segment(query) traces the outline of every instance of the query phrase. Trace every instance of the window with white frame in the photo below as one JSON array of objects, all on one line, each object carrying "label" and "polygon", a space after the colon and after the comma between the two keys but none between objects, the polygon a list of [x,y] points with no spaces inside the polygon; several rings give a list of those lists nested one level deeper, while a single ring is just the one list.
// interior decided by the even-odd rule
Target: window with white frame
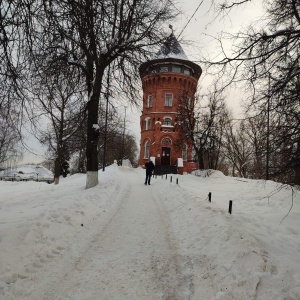
[{"label": "window with white frame", "polygon": [[150,142],[148,141],[146,141],[145,145],[144,158],[149,158],[150,156]]},{"label": "window with white frame", "polygon": [[168,93],[166,94],[165,95],[165,106],[171,107],[172,105],[173,94],[169,93]]},{"label": "window with white frame", "polygon": [[165,117],[164,120],[164,125],[169,126],[172,124],[172,119],[169,117]]},{"label": "window with white frame", "polygon": [[150,130],[151,128],[151,119],[150,118],[146,118],[145,120],[146,124],[146,130]]},{"label": "window with white frame", "polygon": [[148,108],[152,107],[153,105],[153,99],[152,95],[148,95],[148,99],[147,104]]},{"label": "window with white frame", "polygon": [[182,157],[183,161],[187,161],[187,145],[185,144],[183,144],[182,151]]}]

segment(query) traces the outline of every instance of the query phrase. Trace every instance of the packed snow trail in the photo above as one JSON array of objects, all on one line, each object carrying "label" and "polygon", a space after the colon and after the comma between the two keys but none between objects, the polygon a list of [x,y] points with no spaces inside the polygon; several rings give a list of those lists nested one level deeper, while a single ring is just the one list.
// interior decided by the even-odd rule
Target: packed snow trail
[{"label": "packed snow trail", "polygon": [[174,243],[175,239],[172,232],[168,230],[168,219],[164,212],[156,201],[151,190],[152,187],[142,185],[141,178],[132,169],[133,176],[128,176],[128,171],[123,169],[126,189],[120,196],[122,198],[118,206],[105,226],[100,230],[99,234],[82,257],[77,260],[72,269],[65,273],[62,281],[55,282],[53,289],[47,291],[43,296],[49,299],[151,299],[189,299],[192,284],[188,279],[183,277],[180,263]]},{"label": "packed snow trail", "polygon": [[[193,277],[190,264],[187,257],[182,257],[177,250],[178,245],[170,224],[169,218],[155,190],[155,185],[145,186],[140,173],[133,169],[120,168],[119,179],[121,183],[115,187],[112,197],[117,198],[117,206],[111,211],[97,234],[80,254],[80,250],[76,251],[76,255],[70,255],[66,252],[59,258],[48,264],[48,268],[39,270],[36,276],[42,278],[29,288],[25,285],[19,289],[22,299],[81,299],[114,299],[118,300],[149,299],[192,299],[193,291]],[[78,246],[74,245],[68,250],[73,253]],[[78,256],[76,260],[72,261],[74,257]],[[22,293],[23,289],[28,289]]]}]

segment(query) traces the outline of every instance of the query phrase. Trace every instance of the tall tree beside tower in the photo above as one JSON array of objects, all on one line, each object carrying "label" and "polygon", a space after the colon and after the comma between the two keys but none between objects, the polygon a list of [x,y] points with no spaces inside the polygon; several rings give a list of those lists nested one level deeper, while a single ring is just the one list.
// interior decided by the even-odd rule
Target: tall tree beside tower
[{"label": "tall tree beside tower", "polygon": [[[26,37],[11,46],[15,47],[15,55],[21,53],[30,58],[26,63],[30,66],[31,71],[35,72],[39,70],[41,66],[50,66],[58,61],[64,61],[71,65],[76,66],[80,76],[84,77],[87,91],[86,107],[87,115],[87,145],[86,149],[87,163],[87,176],[86,189],[98,184],[98,160],[97,149],[99,133],[98,120],[98,113],[99,101],[102,90],[103,77],[109,65],[112,79],[122,87],[127,86],[126,91],[132,95],[136,92],[132,83],[138,78],[137,67],[151,54],[149,49],[162,42],[164,35],[163,28],[175,15],[172,4],[170,0],[155,1],[139,0],[68,0],[64,1],[58,0],[39,0],[21,1],[12,1],[6,5],[1,3],[1,12],[7,12],[3,20],[12,21],[8,24],[1,19],[1,30],[6,34],[0,36],[9,41],[13,33],[17,32],[19,38]],[[27,15],[21,20],[26,22],[14,22],[14,13],[19,10]],[[3,56],[8,67],[12,61],[6,55],[9,48],[4,45]],[[138,97],[131,97],[133,103]]]}]

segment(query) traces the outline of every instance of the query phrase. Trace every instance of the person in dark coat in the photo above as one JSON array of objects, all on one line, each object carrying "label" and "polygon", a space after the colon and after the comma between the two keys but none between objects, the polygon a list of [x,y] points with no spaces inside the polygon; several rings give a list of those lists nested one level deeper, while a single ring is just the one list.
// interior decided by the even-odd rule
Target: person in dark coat
[{"label": "person in dark coat", "polygon": [[147,182],[149,186],[150,184],[150,182],[153,170],[154,170],[154,166],[153,162],[149,159],[149,161],[145,163],[146,174],[145,185],[147,185]]}]

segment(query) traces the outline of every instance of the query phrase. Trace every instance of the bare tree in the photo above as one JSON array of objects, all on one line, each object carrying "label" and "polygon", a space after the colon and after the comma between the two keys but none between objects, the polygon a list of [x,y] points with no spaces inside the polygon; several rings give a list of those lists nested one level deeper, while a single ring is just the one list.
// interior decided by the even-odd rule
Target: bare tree
[{"label": "bare tree", "polygon": [[79,78],[75,76],[77,70],[66,68],[61,68],[58,73],[54,70],[39,74],[40,76],[34,79],[33,84],[36,86],[31,89],[35,99],[33,109],[34,111],[43,122],[47,124],[47,129],[40,126],[36,126],[36,130],[38,130],[41,142],[48,147],[48,154],[55,160],[54,174],[55,184],[59,184],[59,178],[61,174],[62,164],[69,159],[72,153],[76,150],[72,146],[72,142],[76,134],[80,129],[84,121],[85,111],[84,95],[82,92],[82,85]]},{"label": "bare tree", "polygon": [[[291,183],[299,184],[300,168],[299,143],[300,139],[299,108],[299,78],[300,70],[299,66],[300,42],[300,2],[296,0],[275,0],[266,2],[266,12],[263,19],[249,26],[247,30],[241,31],[233,35],[222,33],[217,39],[222,50],[221,59],[213,61],[206,61],[208,68],[215,71],[217,69],[222,80],[228,79],[223,87],[229,86],[235,83],[243,83],[252,96],[249,105],[257,109],[256,114],[260,115],[269,110],[265,104],[270,101],[273,117],[278,120],[276,129],[276,137],[273,141],[277,154],[282,157],[281,169],[273,169],[273,175],[278,176],[284,172],[286,176],[293,174],[289,179]],[[212,1],[219,14],[227,14],[234,7],[250,1],[237,0],[239,1]],[[232,43],[231,50],[225,47],[224,41],[229,39]]]},{"label": "bare tree", "polygon": [[196,156],[199,168],[202,169],[208,168],[217,169],[220,161],[223,127],[224,122],[227,115],[227,111],[223,96],[215,90],[216,91],[206,96],[203,96],[200,101],[198,97],[195,102],[193,101],[189,102],[189,98],[184,96],[180,98],[179,113],[179,122],[181,125],[180,133],[181,131],[180,142],[189,139],[192,141],[193,146]]},{"label": "bare tree", "polygon": [[[97,149],[99,134],[98,125],[98,112],[99,102],[105,71],[110,64],[114,79],[122,85],[127,84],[132,88],[132,83],[138,76],[137,67],[149,54],[149,46],[153,46],[161,42],[163,37],[162,27],[164,23],[173,17],[172,7],[169,1],[157,1],[135,0],[127,1],[121,0],[99,1],[87,0],[78,2],[74,0],[66,1],[43,1],[43,15],[46,19],[40,20],[40,25],[47,29],[47,38],[43,39],[44,54],[48,62],[56,60],[63,60],[74,66],[78,67],[85,79],[87,94],[87,145],[86,149],[87,165],[87,188],[95,186],[98,182],[98,171],[99,167]],[[136,96],[131,100],[136,101]]]},{"label": "bare tree", "polygon": [[16,156],[21,157],[21,153],[18,149],[20,145],[20,136],[18,131],[14,124],[14,113],[12,109],[8,109],[0,108],[0,164],[11,160],[11,159],[15,160]]}]

